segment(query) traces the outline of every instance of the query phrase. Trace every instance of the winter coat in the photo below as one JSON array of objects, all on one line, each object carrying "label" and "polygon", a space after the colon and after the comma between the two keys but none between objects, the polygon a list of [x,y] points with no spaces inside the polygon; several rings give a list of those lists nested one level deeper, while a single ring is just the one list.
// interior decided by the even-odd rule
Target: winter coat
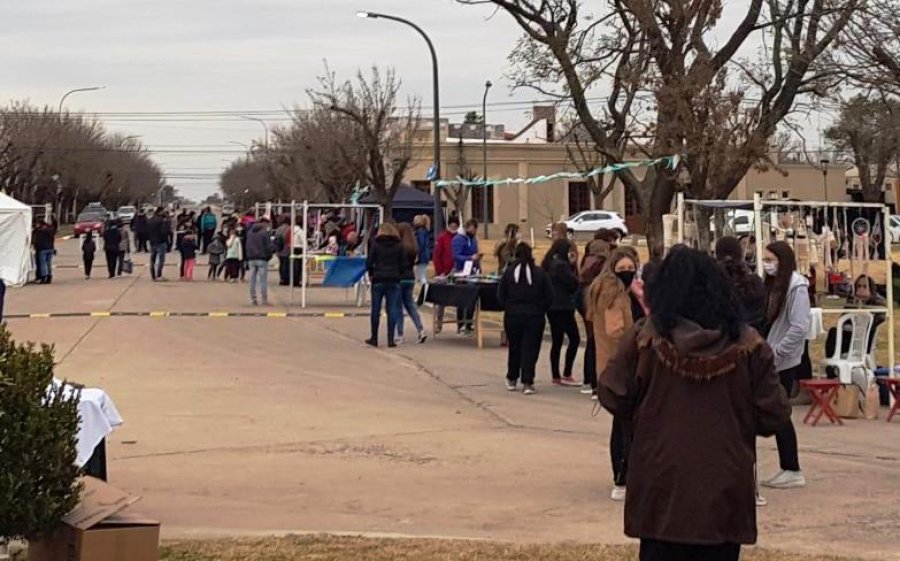
[{"label": "winter coat", "polygon": [[147,225],[147,235],[151,245],[156,245],[168,243],[169,235],[171,232],[171,225],[169,221],[160,216],[155,216],[150,219]]},{"label": "winter coat", "polygon": [[778,316],[768,330],[767,340],[775,355],[775,368],[780,372],[798,366],[801,361],[809,331],[810,321],[810,314],[809,283],[807,279],[795,271],[791,278],[785,302]]},{"label": "winter coat", "polygon": [[629,537],[687,544],[710,545],[727,543],[752,544],[757,540],[755,492],[756,437],[774,435],[790,418],[790,406],[775,370],[773,353],[757,331],[745,326],[737,342],[731,340],[717,330],[708,330],[683,319],[668,337],[660,336],[649,319],[638,323],[622,338],[614,358],[599,376],[598,395],[601,404],[624,422],[626,436],[631,438],[627,479],[628,494],[625,505],[625,532]]},{"label": "winter coat", "polygon": [[107,253],[118,253],[122,238],[121,230],[115,227],[109,227],[103,232],[104,250]]},{"label": "winter coat", "polygon": [[52,227],[48,226],[40,226],[35,229],[32,235],[32,245],[36,251],[46,251],[53,250],[54,248],[55,241]]},{"label": "winter coat", "polygon": [[498,299],[508,316],[544,316],[549,309],[554,298],[554,292],[549,278],[542,269],[534,265],[520,264],[507,269],[503,275],[498,287]]},{"label": "winter coat", "polygon": [[183,260],[189,260],[196,259],[196,253],[197,247],[195,238],[191,235],[187,235],[182,241],[179,248],[180,253]]},{"label": "winter coat", "polygon": [[476,237],[467,235],[464,231],[460,231],[452,240],[452,247],[454,263],[454,270],[459,271],[463,270],[467,261],[471,261],[478,253],[478,241]]},{"label": "winter coat", "polygon": [[722,265],[735,290],[737,296],[742,306],[743,319],[749,326],[755,328],[760,334],[764,333],[765,323],[766,293],[764,283],[757,275],[753,274],[744,261],[737,262],[727,261]]},{"label": "winter coat", "polygon": [[247,235],[246,246],[246,257],[247,261],[260,260],[268,262],[272,258],[275,253],[275,248],[271,238],[269,230],[265,227],[264,223],[255,223]]},{"label": "winter coat", "polygon": [[591,284],[587,298],[587,307],[586,320],[591,322],[596,352],[596,364],[597,372],[602,372],[615,353],[621,338],[631,327],[635,320],[631,298],[629,292],[622,284],[617,277],[610,275],[601,275]]},{"label": "winter coat", "polygon": [[97,247],[94,238],[86,238],[82,244],[82,252],[84,257],[93,258],[95,255]]},{"label": "winter coat", "polygon": [[226,260],[238,260],[243,261],[243,245],[241,239],[236,235],[229,238],[226,243]]},{"label": "winter coat", "polygon": [[217,235],[210,243],[207,248],[207,251],[209,255],[209,264],[214,265],[218,265],[222,263],[223,255],[226,251],[225,244]]},{"label": "winter coat", "polygon": [[456,234],[446,229],[439,235],[435,245],[433,256],[433,260],[436,276],[445,276],[450,274],[454,269],[454,259],[452,245],[453,240]]},{"label": "winter coat", "polygon": [[380,283],[391,284],[400,282],[406,269],[411,266],[409,258],[399,239],[391,236],[378,236],[371,248],[366,261],[368,273],[373,284]]},{"label": "winter coat", "polygon": [[514,239],[512,240],[505,239],[500,241],[495,245],[494,254],[498,261],[498,272],[502,275],[510,264],[514,261],[514,254],[517,243]]},{"label": "winter coat", "polygon": [[212,213],[205,213],[200,219],[200,230],[203,232],[211,231],[215,231],[217,226],[217,221],[216,216]]},{"label": "winter coat", "polygon": [[432,261],[431,239],[428,230],[423,227],[420,227],[415,230],[415,235],[417,243],[418,249],[417,259],[415,263],[421,265],[426,265]]},{"label": "winter coat", "polygon": [[554,296],[550,307],[550,311],[575,311],[575,296],[579,288],[579,281],[571,264],[566,259],[556,256],[550,261],[547,273],[551,281]]}]

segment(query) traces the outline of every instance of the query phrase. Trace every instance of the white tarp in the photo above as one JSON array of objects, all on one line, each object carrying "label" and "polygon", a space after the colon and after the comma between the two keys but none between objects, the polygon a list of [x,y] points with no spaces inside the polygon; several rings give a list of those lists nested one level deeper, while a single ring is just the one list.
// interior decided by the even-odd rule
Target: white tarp
[{"label": "white tarp", "polygon": [[8,286],[18,286],[26,283],[28,279],[28,274],[31,269],[31,242],[32,208],[0,192],[0,280],[4,281]]}]

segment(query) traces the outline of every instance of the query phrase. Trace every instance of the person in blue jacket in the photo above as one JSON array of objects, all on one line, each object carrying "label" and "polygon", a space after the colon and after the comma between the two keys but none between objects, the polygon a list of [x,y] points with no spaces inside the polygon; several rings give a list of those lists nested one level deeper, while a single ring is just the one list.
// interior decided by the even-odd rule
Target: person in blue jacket
[{"label": "person in blue jacket", "polygon": [[[470,219],[465,224],[463,230],[454,237],[452,245],[455,272],[463,271],[467,262],[472,261],[472,272],[480,270],[481,255],[478,250],[478,242],[477,238],[478,222],[474,219]],[[457,309],[457,321],[458,333],[464,335],[472,335],[474,331],[473,326],[474,307]]]},{"label": "person in blue jacket", "polygon": [[430,219],[428,215],[419,215],[414,218],[413,225],[415,229],[414,233],[418,248],[418,253],[415,268],[415,274],[416,280],[422,287],[427,283],[427,270],[432,258],[432,246],[430,232],[431,227],[430,223]]}]

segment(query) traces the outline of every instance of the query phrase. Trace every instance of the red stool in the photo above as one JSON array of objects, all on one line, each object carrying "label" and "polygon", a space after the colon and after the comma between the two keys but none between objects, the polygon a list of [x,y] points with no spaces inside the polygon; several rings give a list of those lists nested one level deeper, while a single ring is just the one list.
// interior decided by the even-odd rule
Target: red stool
[{"label": "red stool", "polygon": [[879,383],[884,383],[893,396],[894,402],[889,414],[888,413],[887,422],[891,422],[893,418],[900,410],[900,378],[877,378]]},{"label": "red stool", "polygon": [[821,418],[823,414],[830,420],[832,424],[836,422],[840,425],[844,425],[841,420],[832,409],[831,405],[835,398],[841,385],[838,380],[826,379],[812,379],[808,380],[801,380],[799,383],[801,388],[806,389],[814,401],[803,421],[806,424],[812,419],[812,425],[815,426]]}]

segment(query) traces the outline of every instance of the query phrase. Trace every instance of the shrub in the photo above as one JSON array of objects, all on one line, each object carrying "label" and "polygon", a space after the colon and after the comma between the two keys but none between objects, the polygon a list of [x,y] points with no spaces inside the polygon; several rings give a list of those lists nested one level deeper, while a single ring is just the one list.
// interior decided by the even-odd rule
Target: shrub
[{"label": "shrub", "polygon": [[5,326],[0,326],[0,538],[35,538],[50,530],[77,504],[80,490],[76,482],[80,471],[76,464],[76,437],[78,426],[78,392],[60,387],[47,392],[52,382],[54,368],[53,349],[45,344],[37,351],[34,344],[16,345]]}]

